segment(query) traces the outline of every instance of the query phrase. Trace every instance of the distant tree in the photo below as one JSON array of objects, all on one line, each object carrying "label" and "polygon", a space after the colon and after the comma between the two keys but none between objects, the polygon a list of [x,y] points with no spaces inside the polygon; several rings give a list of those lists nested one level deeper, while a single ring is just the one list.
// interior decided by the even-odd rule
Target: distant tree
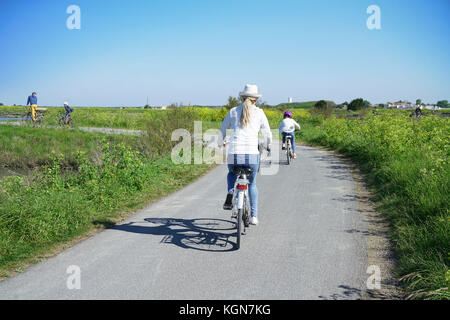
[{"label": "distant tree", "polygon": [[228,102],[224,107],[229,110],[230,109],[231,109],[238,106],[240,104],[240,100],[237,98],[230,96],[228,98]]},{"label": "distant tree", "polygon": [[315,103],[314,108],[321,110],[325,110],[327,106],[327,102],[324,100],[319,100],[319,101]]},{"label": "distant tree", "polygon": [[321,101],[316,102],[313,107],[312,112],[314,115],[321,114],[327,117],[331,116],[331,115],[333,111],[336,106],[335,102],[331,101],[319,100]]},{"label": "distant tree", "polygon": [[5,104],[1,103],[0,102],[0,106],[3,106]]},{"label": "distant tree", "polygon": [[437,102],[437,106],[442,108],[446,108],[450,107],[447,100],[442,100]]},{"label": "distant tree", "polygon": [[348,110],[352,110],[357,111],[355,110],[360,110],[365,107],[365,104],[363,99],[361,98],[356,99],[352,100],[348,106]]},{"label": "distant tree", "polygon": [[364,106],[367,107],[371,105],[372,104],[368,101],[366,100],[362,101],[364,102]]},{"label": "distant tree", "polygon": [[421,99],[417,99],[416,101],[416,105],[422,105],[422,100]]}]

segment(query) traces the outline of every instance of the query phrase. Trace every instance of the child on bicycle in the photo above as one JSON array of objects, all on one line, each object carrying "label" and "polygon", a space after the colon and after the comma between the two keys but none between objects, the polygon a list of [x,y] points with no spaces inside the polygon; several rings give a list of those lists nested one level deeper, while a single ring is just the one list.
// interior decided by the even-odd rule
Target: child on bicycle
[{"label": "child on bicycle", "polygon": [[294,133],[296,128],[300,131],[300,125],[293,119],[292,118],[292,112],[288,110],[284,113],[283,118],[284,118],[281,123],[279,127],[279,131],[282,135],[282,150],[285,150],[286,146],[286,137],[289,136],[291,137],[293,157],[295,160],[296,156],[295,135]]}]

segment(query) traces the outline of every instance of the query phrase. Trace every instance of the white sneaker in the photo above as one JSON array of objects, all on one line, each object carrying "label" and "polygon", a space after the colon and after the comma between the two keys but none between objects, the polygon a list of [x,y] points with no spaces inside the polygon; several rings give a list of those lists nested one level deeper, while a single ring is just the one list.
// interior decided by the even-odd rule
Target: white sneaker
[{"label": "white sneaker", "polygon": [[249,221],[251,225],[258,225],[258,221],[257,217],[252,216]]}]

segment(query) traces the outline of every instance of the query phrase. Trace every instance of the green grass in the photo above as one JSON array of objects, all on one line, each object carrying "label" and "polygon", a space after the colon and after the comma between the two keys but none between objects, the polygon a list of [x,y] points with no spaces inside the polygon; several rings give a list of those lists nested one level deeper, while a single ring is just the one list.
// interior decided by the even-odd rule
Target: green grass
[{"label": "green grass", "polygon": [[[120,135],[108,135],[69,130],[7,126],[0,126],[0,143],[2,150],[0,157],[0,165],[21,168],[33,168],[33,172],[26,176],[0,178],[0,276],[7,276],[11,271],[20,269],[58,246],[79,237],[96,228],[110,224],[144,206],[150,202],[166,195],[184,186],[209,170],[211,165],[174,164],[171,159],[169,153],[156,154],[152,152],[156,142],[147,140],[149,138]],[[153,126],[163,125],[155,122]]]},{"label": "green grass", "polygon": [[[46,172],[46,176],[36,176],[30,181],[20,177],[10,177],[0,180],[0,271],[5,276],[9,270],[12,270],[39,254],[47,251],[59,243],[63,243],[83,234],[101,225],[107,225],[120,217],[178,189],[190,182],[209,169],[207,165],[175,165],[168,156],[135,164],[124,164],[119,161],[106,164],[100,169],[87,165],[82,174],[69,173],[61,174],[57,161]],[[137,161],[131,157],[130,161]],[[112,167],[119,165],[119,169]]]},{"label": "green grass", "polygon": [[105,135],[101,133],[86,132],[75,130],[45,128],[21,127],[5,125],[0,125],[0,151],[0,166],[16,168],[34,168],[49,164],[49,155],[53,152],[63,155],[62,165],[66,167],[70,167],[74,165],[76,156],[79,151],[83,151],[91,157],[95,156],[101,140],[104,139],[111,143],[123,143],[141,152],[145,151],[139,137],[128,135]]},{"label": "green grass", "polygon": [[449,149],[449,121],[429,114],[419,121],[409,118],[408,113],[388,110],[374,114],[369,114],[359,119],[332,118],[319,120],[314,123],[303,124],[303,129],[298,138],[308,143],[325,146],[351,157],[366,174],[369,185],[373,190],[378,208],[389,220],[392,227],[391,235],[398,258],[397,274],[402,278],[402,284],[410,297],[432,299],[449,299],[448,283],[450,244],[450,216],[448,207],[450,190]]}]

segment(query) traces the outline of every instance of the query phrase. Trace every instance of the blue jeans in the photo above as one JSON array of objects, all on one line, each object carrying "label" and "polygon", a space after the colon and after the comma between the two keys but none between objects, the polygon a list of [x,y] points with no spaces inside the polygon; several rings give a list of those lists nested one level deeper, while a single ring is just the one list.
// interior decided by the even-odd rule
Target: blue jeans
[{"label": "blue jeans", "polygon": [[293,153],[296,153],[295,139],[295,135],[294,132],[289,133],[283,132],[282,133],[282,142],[284,143],[286,142],[286,138],[287,136],[291,136],[292,138],[291,143],[292,141],[292,149]]},{"label": "blue jeans", "polygon": [[249,181],[249,194],[251,210],[251,216],[257,217],[258,191],[256,185],[256,176],[258,172],[259,166],[259,154],[238,154],[233,155],[228,155],[228,171],[227,179],[228,193],[233,192],[234,186],[238,175],[233,174],[233,168],[236,166],[243,166],[252,168],[252,174],[246,177]]}]

